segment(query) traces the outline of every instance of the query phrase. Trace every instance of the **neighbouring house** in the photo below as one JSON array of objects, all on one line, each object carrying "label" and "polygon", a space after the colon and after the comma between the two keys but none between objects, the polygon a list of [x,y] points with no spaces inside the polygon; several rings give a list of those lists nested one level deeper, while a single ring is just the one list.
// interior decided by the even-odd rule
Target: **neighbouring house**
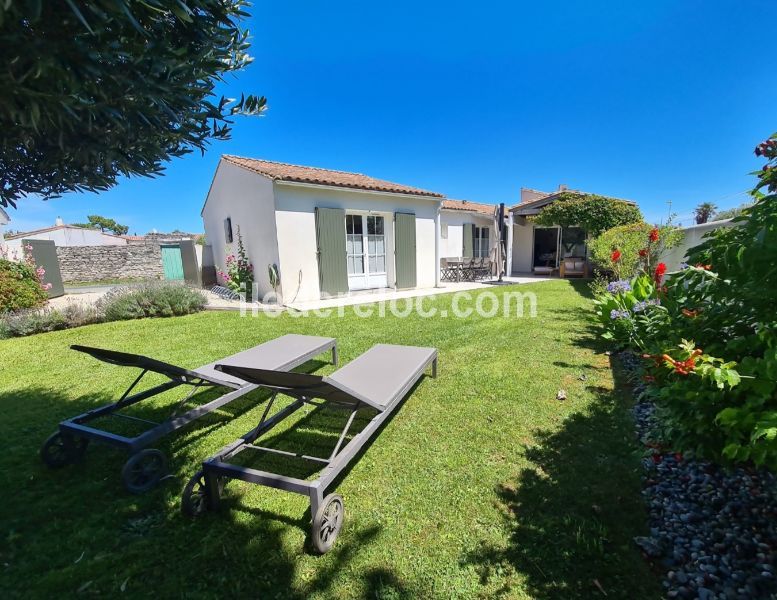
[{"label": "neighbouring house", "polygon": [[[513,251],[507,253],[511,263],[508,273],[515,274],[525,274],[530,273],[546,275],[566,270],[567,274],[584,275],[588,273],[588,256],[585,233],[580,227],[539,226],[532,222],[531,217],[536,215],[546,206],[558,200],[568,192],[582,194],[586,193],[561,185],[555,192],[544,192],[532,189],[521,188],[521,201],[510,208],[510,220],[512,224],[508,231],[508,247]],[[613,198],[613,201],[635,204],[630,201]]]},{"label": "neighbouring house", "polygon": [[49,240],[54,241],[57,247],[92,246],[114,246],[125,245],[127,242],[123,237],[103,232],[98,229],[87,228],[66,224],[58,216],[54,226],[13,235],[5,237],[5,244],[9,251],[21,253],[22,240],[28,239],[35,240]]},{"label": "neighbouring house", "polygon": [[3,245],[4,239],[3,235],[3,231],[5,227],[10,222],[10,218],[3,208],[0,206],[0,245]]},{"label": "neighbouring house", "polygon": [[490,258],[498,237],[495,232],[495,213],[498,205],[461,200],[445,199],[442,204],[441,213],[440,246],[442,258],[457,258],[461,257]]},{"label": "neighbouring house", "polygon": [[279,295],[284,303],[315,300],[324,297],[380,288],[431,288],[439,283],[439,238],[441,194],[360,174],[263,160],[224,155],[219,162],[201,213],[208,245],[212,248],[214,264],[225,271],[227,254],[236,252],[239,230],[248,257],[253,265],[260,298],[273,291],[268,274],[268,265],[277,265],[280,276]]}]

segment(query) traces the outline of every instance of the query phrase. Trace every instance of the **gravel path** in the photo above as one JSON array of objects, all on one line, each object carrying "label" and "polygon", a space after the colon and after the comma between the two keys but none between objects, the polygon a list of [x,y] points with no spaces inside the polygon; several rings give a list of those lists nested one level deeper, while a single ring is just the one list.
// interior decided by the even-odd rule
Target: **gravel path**
[{"label": "gravel path", "polygon": [[[774,575],[777,563],[777,478],[767,471],[741,468],[727,470],[707,461],[688,459],[679,454],[661,452],[654,448],[655,408],[651,402],[639,401],[633,409],[638,435],[648,450],[644,462],[645,471],[643,496],[649,511],[650,535],[638,537],[634,540],[646,556],[662,574],[667,598],[698,598],[702,600],[745,600],[777,597],[777,580]],[[640,360],[630,354],[621,354],[622,362],[632,372],[638,372]],[[634,391],[639,394],[641,385]]]}]

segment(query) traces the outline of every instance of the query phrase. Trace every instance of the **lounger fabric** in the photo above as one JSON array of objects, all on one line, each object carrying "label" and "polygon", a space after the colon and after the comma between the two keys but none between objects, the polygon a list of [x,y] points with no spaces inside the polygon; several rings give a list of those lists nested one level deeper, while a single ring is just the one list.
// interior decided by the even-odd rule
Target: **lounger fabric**
[{"label": "lounger fabric", "polygon": [[433,348],[382,344],[378,344],[331,375],[322,377],[309,374],[289,373],[218,363],[217,370],[256,384],[292,391],[299,395],[321,398],[331,401],[351,404],[362,402],[382,412],[392,401],[406,393],[438,351]]},{"label": "lounger fabric", "polygon": [[382,344],[378,344],[325,379],[340,389],[346,391],[379,410],[383,410],[397,395],[407,391],[409,382],[417,380],[419,371],[422,371],[437,351],[433,348]]},{"label": "lounger fabric", "polygon": [[331,338],[293,334],[288,334],[275,339],[195,369],[196,373],[210,379],[218,379],[237,384],[244,385],[246,381],[215,369],[215,365],[248,366],[259,369],[274,370],[286,370],[300,364],[300,357],[308,355],[312,357],[321,352],[321,346],[331,342]]},{"label": "lounger fabric", "polygon": [[322,352],[322,347],[332,343],[332,338],[292,334],[288,334],[195,369],[190,370],[141,355],[72,344],[71,349],[86,353],[101,361],[117,365],[135,367],[162,374],[173,379],[185,377],[191,379],[201,378],[210,382],[236,388],[247,385],[246,380],[215,370],[216,364],[249,366],[259,369],[276,370],[289,370]]}]

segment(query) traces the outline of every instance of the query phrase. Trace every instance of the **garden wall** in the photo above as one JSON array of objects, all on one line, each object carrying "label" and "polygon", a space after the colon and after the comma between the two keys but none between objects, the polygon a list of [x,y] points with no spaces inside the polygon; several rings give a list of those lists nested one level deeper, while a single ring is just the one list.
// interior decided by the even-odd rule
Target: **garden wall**
[{"label": "garden wall", "polygon": [[120,246],[104,246],[56,247],[63,282],[104,280],[113,279],[163,279],[163,271],[160,246],[156,243],[132,244]]},{"label": "garden wall", "polygon": [[688,250],[700,244],[703,240],[703,236],[710,231],[722,227],[729,227],[733,226],[730,220],[723,220],[719,221],[714,221],[703,224],[686,227],[682,229],[684,236],[679,245],[667,251],[661,256],[661,260],[666,264],[669,271],[679,270],[680,266],[686,259]]}]

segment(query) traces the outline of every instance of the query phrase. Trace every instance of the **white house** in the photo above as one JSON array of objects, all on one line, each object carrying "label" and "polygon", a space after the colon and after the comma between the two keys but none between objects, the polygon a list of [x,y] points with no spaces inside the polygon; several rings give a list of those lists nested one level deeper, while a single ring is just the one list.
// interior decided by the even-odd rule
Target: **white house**
[{"label": "white house", "polygon": [[495,231],[495,213],[497,206],[493,204],[478,203],[465,200],[444,199],[442,204],[441,215],[440,245],[442,258],[472,257],[477,258],[490,258],[498,237]]},{"label": "white house", "polygon": [[0,245],[2,245],[4,240],[3,234],[3,230],[6,225],[10,222],[10,218],[3,208],[0,206]]},{"label": "white house", "polygon": [[43,240],[53,240],[57,247],[70,246],[91,246],[114,245],[125,245],[128,241],[120,236],[105,233],[99,230],[64,224],[62,219],[58,217],[54,226],[5,237],[5,246],[12,253],[21,253],[22,240],[28,239]]},{"label": "white house", "polygon": [[268,274],[268,265],[277,265],[280,276],[279,295],[284,303],[315,300],[323,297],[379,288],[429,288],[438,284],[440,251],[437,234],[440,224],[441,194],[352,173],[225,155],[220,160],[201,213],[206,235],[217,269],[225,270],[227,253],[236,253],[239,230],[249,260],[253,264],[260,297],[273,291]]},{"label": "white house", "polygon": [[[511,248],[511,268],[507,271],[514,275],[531,273],[544,275],[558,272],[563,261],[569,270],[573,270],[579,274],[583,272],[583,265],[588,262],[585,233],[580,227],[539,226],[533,223],[531,217],[539,214],[542,208],[556,201],[566,192],[583,193],[576,190],[569,190],[562,184],[555,192],[545,192],[521,187],[521,201],[510,209],[509,248]],[[634,203],[630,201],[612,198],[614,202]]]}]

